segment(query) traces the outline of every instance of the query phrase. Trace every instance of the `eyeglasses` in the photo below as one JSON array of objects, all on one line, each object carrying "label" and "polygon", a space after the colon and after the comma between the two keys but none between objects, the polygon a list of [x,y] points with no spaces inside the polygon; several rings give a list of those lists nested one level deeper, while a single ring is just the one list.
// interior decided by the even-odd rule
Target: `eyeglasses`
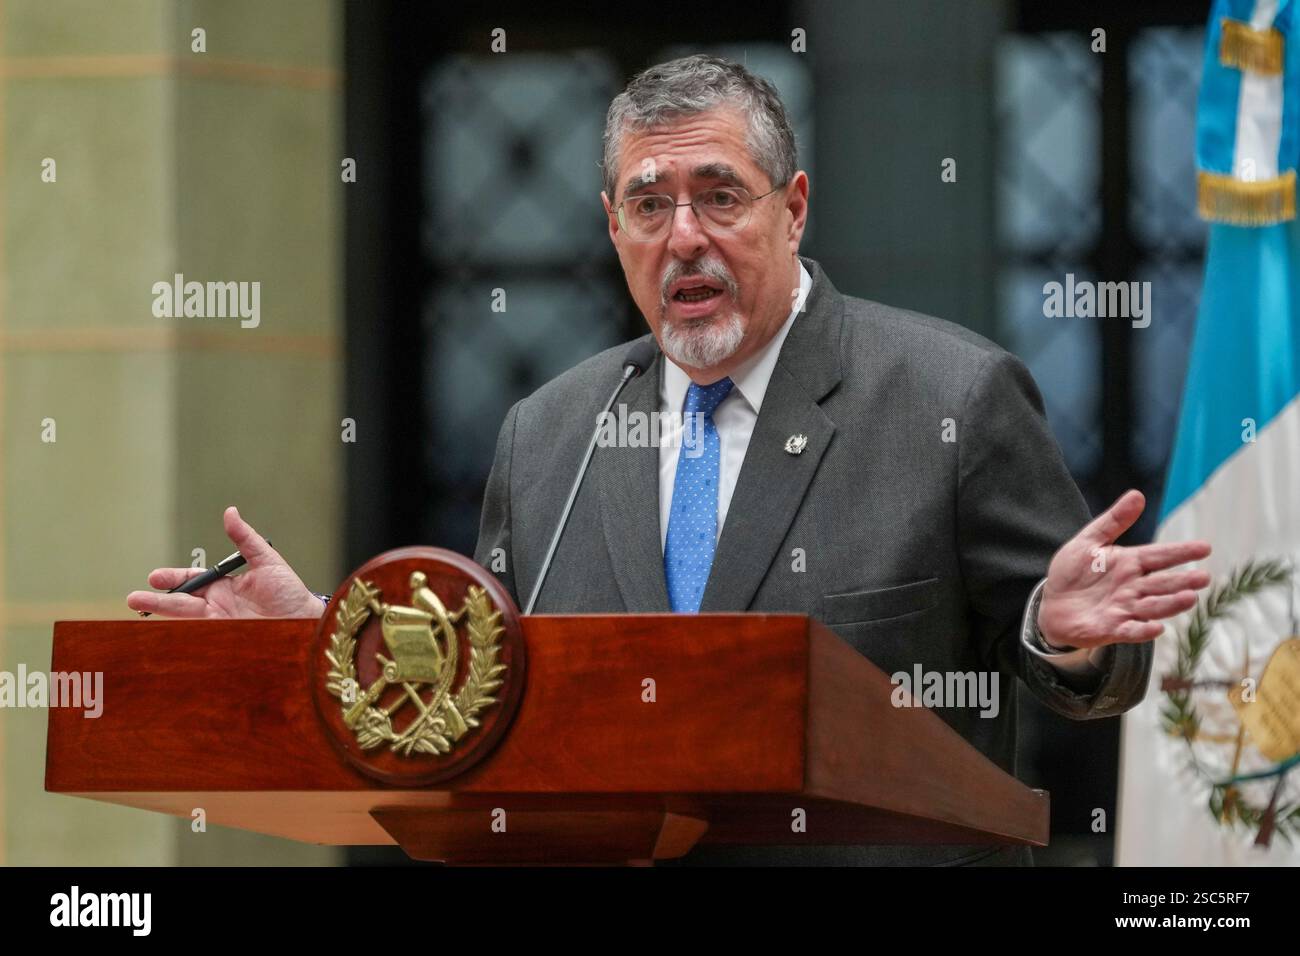
[{"label": "eyeglasses", "polygon": [[690,205],[702,226],[715,233],[732,233],[744,228],[750,220],[754,203],[780,190],[786,184],[782,183],[766,193],[754,198],[744,187],[735,186],[713,187],[697,193],[689,203],[676,203],[672,196],[653,194],[638,195],[625,199],[615,210],[620,228],[634,241],[643,242],[656,240],[667,234],[678,207]]}]

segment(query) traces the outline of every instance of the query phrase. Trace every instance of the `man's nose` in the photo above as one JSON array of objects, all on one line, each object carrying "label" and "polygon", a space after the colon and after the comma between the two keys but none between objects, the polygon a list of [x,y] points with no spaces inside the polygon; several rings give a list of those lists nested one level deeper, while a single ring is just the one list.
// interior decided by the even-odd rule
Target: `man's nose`
[{"label": "man's nose", "polygon": [[671,223],[668,248],[670,252],[680,260],[689,261],[698,258],[707,248],[710,241],[691,204],[677,206]]}]

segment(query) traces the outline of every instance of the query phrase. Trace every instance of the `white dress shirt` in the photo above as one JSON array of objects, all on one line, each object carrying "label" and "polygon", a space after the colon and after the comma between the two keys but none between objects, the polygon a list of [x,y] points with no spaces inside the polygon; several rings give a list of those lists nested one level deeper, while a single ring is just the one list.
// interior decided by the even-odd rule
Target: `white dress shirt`
[{"label": "white dress shirt", "polygon": [[[774,367],[785,339],[811,288],[811,277],[800,261],[800,293],[791,312],[778,332],[760,351],[734,370],[731,376],[733,388],[716,408],[713,417],[720,443],[719,499],[717,529],[720,537],[734,490]],[[683,420],[680,415],[691,380],[688,374],[671,360],[665,360],[660,385],[661,430],[659,454],[659,492],[661,535],[661,548],[665,545],[682,437]]]},{"label": "white dress shirt", "polygon": [[[719,495],[717,528],[719,537],[725,524],[729,506],[775,365],[784,342],[811,289],[812,278],[800,261],[800,291],[794,307],[780,329],[761,350],[732,372],[733,388],[714,411],[713,419],[719,437],[720,451]],[[691,379],[683,369],[665,356],[660,384],[661,429],[659,451],[659,487],[661,550],[665,545],[671,510],[673,491],[682,437],[682,411]],[[1099,671],[1092,661],[1100,661],[1105,647],[1090,651],[1082,648],[1061,652],[1053,651],[1041,644],[1036,625],[1037,602],[1043,585],[1041,581],[1031,594],[1022,623],[1021,638],[1030,652],[1061,670],[1073,674],[1089,674]]]}]

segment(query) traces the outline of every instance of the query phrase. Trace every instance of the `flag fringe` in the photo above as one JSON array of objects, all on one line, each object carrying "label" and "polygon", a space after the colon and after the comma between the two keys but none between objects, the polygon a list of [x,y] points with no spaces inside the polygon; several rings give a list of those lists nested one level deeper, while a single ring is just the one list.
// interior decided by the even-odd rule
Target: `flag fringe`
[{"label": "flag fringe", "polygon": [[1277,178],[1260,181],[1242,181],[1230,175],[1200,170],[1198,174],[1198,214],[1205,220],[1242,226],[1265,226],[1296,219],[1296,171],[1288,170]]},{"label": "flag fringe", "polygon": [[1282,34],[1275,29],[1257,30],[1245,22],[1224,18],[1222,22],[1221,40],[1219,52],[1220,63],[1224,66],[1263,75],[1278,75],[1282,73],[1284,42]]}]

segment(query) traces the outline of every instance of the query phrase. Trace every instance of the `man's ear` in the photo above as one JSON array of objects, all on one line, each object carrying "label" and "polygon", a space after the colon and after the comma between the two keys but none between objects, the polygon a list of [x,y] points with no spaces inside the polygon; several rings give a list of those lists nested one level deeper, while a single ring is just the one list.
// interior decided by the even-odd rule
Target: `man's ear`
[{"label": "man's ear", "polygon": [[618,230],[618,225],[617,218],[613,213],[613,208],[608,197],[606,192],[602,189],[601,194],[601,199],[608,218],[608,226],[611,242],[617,246],[616,237]]},{"label": "man's ear", "polygon": [[786,198],[786,208],[792,216],[789,232],[789,240],[792,253],[797,254],[806,224],[808,209],[809,179],[805,171],[801,170],[792,177],[788,194]]}]

